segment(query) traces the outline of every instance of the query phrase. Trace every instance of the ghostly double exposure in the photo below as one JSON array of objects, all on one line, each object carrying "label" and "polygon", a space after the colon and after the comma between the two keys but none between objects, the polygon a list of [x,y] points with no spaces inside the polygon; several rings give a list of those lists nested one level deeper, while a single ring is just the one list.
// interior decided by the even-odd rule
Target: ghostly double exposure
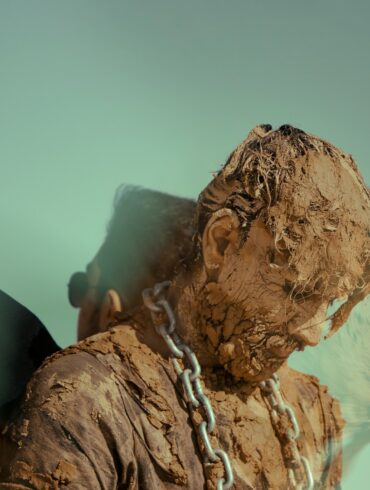
[{"label": "ghostly double exposure", "polygon": [[[123,186],[117,192],[105,240],[85,269],[70,276],[69,301],[78,310],[78,342],[62,350],[49,338],[39,356],[39,363],[30,363],[18,382],[19,390],[2,399],[0,451],[0,488],[7,489],[194,489],[339,489],[343,473],[343,446],[354,454],[369,441],[366,358],[366,337],[361,337],[366,318],[359,314],[351,326],[349,318],[370,292],[370,194],[352,157],[326,141],[287,124],[275,130],[268,124],[254,128],[203,190],[196,201],[142,188]],[[360,381],[355,390],[348,373],[352,366]],[[350,363],[347,354],[349,347],[356,355]],[[27,356],[17,351],[18,360]],[[330,383],[332,394],[323,382]]]}]

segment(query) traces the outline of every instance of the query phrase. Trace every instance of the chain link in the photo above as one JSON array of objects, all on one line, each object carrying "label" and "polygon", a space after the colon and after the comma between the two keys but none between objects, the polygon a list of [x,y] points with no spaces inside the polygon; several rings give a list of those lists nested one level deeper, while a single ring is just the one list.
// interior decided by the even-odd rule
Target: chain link
[{"label": "chain link", "polygon": [[[185,344],[175,331],[175,325],[176,325],[174,313],[166,299],[158,299],[162,292],[168,288],[170,283],[166,282],[156,284],[153,289],[147,289],[143,291],[143,297],[144,303],[151,313],[154,321],[154,315],[163,312],[167,315],[168,322],[156,327],[157,332],[161,335],[169,348],[173,356],[172,361],[176,372],[182,383],[188,405],[192,411],[202,406],[206,418],[200,424],[198,428],[200,437],[203,443],[205,460],[205,464],[212,464],[221,461],[224,468],[224,477],[217,480],[217,490],[227,490],[232,487],[234,480],[233,472],[229,458],[226,452],[219,448],[214,448],[210,440],[209,435],[215,430],[216,422],[215,415],[209,399],[203,390],[200,380],[201,368],[199,363],[195,354],[189,346]],[[183,369],[177,359],[183,359],[185,367],[187,368]]]},{"label": "chain link", "polygon": [[[196,356],[190,347],[184,343],[175,331],[176,321],[174,313],[169,303],[164,299],[160,299],[161,294],[168,289],[170,282],[165,281],[143,291],[143,300],[145,305],[150,311],[155,325],[155,314],[165,313],[168,323],[164,323],[156,327],[158,334],[162,336],[173,356],[172,361],[175,370],[182,383],[187,401],[192,411],[202,406],[205,414],[205,418],[198,427],[200,437],[204,447],[205,463],[210,464],[219,461],[223,462],[225,478],[217,480],[217,490],[226,490],[232,487],[234,480],[233,471],[227,453],[219,448],[214,448],[210,441],[209,436],[214,430],[216,423],[214,412],[209,399],[203,391],[200,380],[201,368]],[[300,455],[296,441],[300,436],[300,430],[293,409],[284,402],[281,394],[279,377],[274,373],[271,378],[259,384],[262,393],[266,398],[270,406],[272,419],[276,423],[283,414],[287,415],[291,425],[286,434],[290,451],[293,456],[288,462],[288,475],[290,486],[296,490],[314,490],[314,481],[309,462],[304,456]],[[299,481],[301,476],[296,470],[302,466],[306,477],[306,485]],[[187,367],[183,369],[177,359],[182,359]]]},{"label": "chain link", "polygon": [[[271,379],[259,383],[262,393],[264,393],[271,407],[271,414],[275,424],[281,415],[286,414],[291,424],[291,428],[289,428],[285,434],[288,440],[288,446],[293,457],[287,462],[289,466],[288,473],[290,483],[293,488],[299,490],[313,490],[314,486],[314,481],[309,462],[304,456],[300,455],[296,440],[300,437],[300,431],[296,417],[292,408],[284,402],[280,390],[280,381],[277,374],[273,374]],[[303,482],[299,482],[300,476],[297,471],[299,467],[303,468],[306,479],[306,485],[303,487]]]}]

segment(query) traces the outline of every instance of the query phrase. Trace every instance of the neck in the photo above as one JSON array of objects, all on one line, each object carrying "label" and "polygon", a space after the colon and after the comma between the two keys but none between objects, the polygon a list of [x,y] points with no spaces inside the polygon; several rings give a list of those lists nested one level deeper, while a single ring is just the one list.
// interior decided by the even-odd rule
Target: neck
[{"label": "neck", "polygon": [[244,306],[231,300],[218,282],[210,280],[202,268],[190,274],[185,272],[178,275],[172,285],[168,299],[175,312],[177,320],[176,329],[178,333],[194,351],[203,367],[211,367],[223,369],[231,374],[236,383],[241,380],[252,386],[270,377],[284,362],[285,356],[277,358],[269,354],[272,344],[285,341],[284,339],[270,331],[266,323],[257,318],[251,317]]},{"label": "neck", "polygon": [[121,326],[128,325],[135,330],[137,338],[143,343],[150,347],[152,351],[160,354],[165,358],[169,357],[170,353],[161,336],[157,334],[149,311],[147,307],[142,304],[123,311],[125,312],[120,312],[115,315],[115,319],[111,326]]},{"label": "neck", "polygon": [[217,330],[213,328],[207,318],[207,314],[212,312],[205,303],[206,293],[208,287],[207,280],[207,276],[204,269],[200,268],[190,273],[186,271],[181,272],[175,279],[172,284],[168,298],[170,303],[174,310],[177,320],[176,331],[193,350],[197,356],[200,363],[203,367],[222,367],[218,360],[217,352],[218,344],[218,340]]}]

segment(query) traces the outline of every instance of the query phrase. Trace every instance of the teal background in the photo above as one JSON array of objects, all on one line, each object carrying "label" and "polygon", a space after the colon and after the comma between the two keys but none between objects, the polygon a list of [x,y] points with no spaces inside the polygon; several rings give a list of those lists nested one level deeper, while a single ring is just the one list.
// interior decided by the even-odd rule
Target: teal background
[{"label": "teal background", "polygon": [[[1,222],[0,287],[33,310],[45,323],[59,343],[66,346],[75,339],[76,313],[66,301],[66,285],[72,272],[83,269],[95,253],[103,238],[115,188],[124,181],[186,196],[196,196],[232,150],[254,125],[265,121],[277,126],[288,122],[328,139],[354,155],[368,184],[370,180],[369,150],[370,130],[369,2],[333,0],[265,0],[181,0],[98,1],[94,0],[0,0],[0,162],[2,174],[0,198]],[[362,453],[344,484],[345,489],[369,488],[368,450]]]}]

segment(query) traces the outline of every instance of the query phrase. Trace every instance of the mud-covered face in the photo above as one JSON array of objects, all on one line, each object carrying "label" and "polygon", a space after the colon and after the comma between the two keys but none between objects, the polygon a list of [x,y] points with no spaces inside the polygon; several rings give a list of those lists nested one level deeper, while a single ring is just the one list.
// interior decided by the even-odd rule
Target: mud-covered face
[{"label": "mud-covered face", "polygon": [[[328,305],[335,299],[354,293],[364,284],[364,274],[369,255],[369,233],[370,227],[369,194],[351,157],[322,140],[298,131],[291,137],[275,130],[254,144],[247,140],[235,150],[223,169],[201,195],[198,207],[198,223],[207,221],[200,240],[207,277],[198,300],[200,304],[201,330],[208,340],[210,349],[236,378],[254,381],[265,379],[280,366],[295,349],[317,344],[320,339]],[[246,226],[248,233],[245,243],[240,246],[241,226]],[[253,214],[260,216],[253,221],[249,230],[248,221]]]},{"label": "mud-covered face", "polygon": [[319,287],[297,293],[293,288],[297,281],[297,273],[289,264],[289,254],[285,251],[277,251],[274,238],[261,219],[257,219],[252,225],[247,242],[239,248],[230,249],[226,256],[220,274],[215,282],[208,282],[201,295],[203,303],[200,309],[206,334],[222,365],[238,379],[250,381],[259,381],[265,379],[278,369],[294,350],[301,349],[306,345],[316,345],[320,340],[324,325],[328,305],[331,299]]}]

